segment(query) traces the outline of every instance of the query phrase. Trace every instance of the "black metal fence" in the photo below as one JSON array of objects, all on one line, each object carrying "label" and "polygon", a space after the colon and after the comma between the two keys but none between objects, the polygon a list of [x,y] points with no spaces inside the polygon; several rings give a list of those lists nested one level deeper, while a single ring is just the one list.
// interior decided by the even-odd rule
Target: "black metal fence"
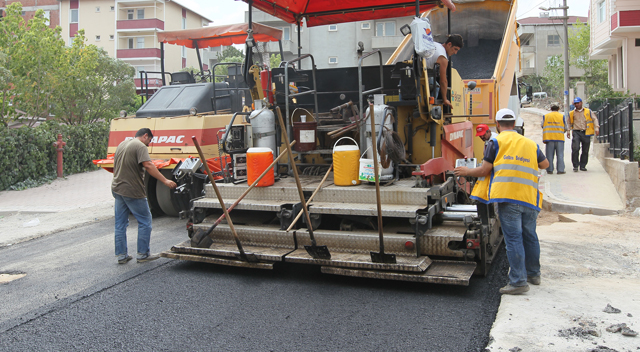
[{"label": "black metal fence", "polygon": [[626,159],[630,161],[634,161],[633,150],[634,152],[633,107],[633,102],[629,101],[616,106],[608,102],[603,105],[599,110],[595,111],[600,127],[600,133],[597,138],[600,143],[610,143],[609,151],[615,158]]}]

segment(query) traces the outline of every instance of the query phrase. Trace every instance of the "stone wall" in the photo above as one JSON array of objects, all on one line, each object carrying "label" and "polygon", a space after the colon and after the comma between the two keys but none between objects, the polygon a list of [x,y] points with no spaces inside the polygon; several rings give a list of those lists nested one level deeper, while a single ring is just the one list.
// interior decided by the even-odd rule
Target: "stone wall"
[{"label": "stone wall", "polygon": [[601,163],[603,167],[610,177],[618,193],[626,207],[632,209],[640,207],[640,184],[638,162],[631,162],[627,160],[621,160],[613,157],[609,152],[609,143],[593,143],[593,150],[595,155]]}]

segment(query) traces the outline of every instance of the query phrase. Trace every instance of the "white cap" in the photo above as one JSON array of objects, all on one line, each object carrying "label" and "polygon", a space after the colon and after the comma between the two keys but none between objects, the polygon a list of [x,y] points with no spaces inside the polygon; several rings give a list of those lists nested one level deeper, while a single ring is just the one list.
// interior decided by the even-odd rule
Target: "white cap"
[{"label": "white cap", "polygon": [[496,114],[496,121],[515,121],[516,119],[515,114],[512,110],[505,108],[504,109],[500,109]]}]

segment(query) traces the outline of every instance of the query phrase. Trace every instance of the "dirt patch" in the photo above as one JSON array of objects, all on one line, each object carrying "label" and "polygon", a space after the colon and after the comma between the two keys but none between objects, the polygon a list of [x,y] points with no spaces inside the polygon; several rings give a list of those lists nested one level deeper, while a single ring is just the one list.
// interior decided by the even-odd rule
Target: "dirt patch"
[{"label": "dirt patch", "polygon": [[540,212],[537,219],[537,226],[547,226],[557,222],[560,221],[558,213],[549,211],[543,209]]}]

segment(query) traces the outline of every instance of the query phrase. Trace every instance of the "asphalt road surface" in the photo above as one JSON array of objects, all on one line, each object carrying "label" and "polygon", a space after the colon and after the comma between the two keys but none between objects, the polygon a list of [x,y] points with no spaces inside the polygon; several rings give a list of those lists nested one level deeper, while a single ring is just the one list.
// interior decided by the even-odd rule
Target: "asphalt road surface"
[{"label": "asphalt road surface", "polygon": [[[113,220],[108,220],[0,249],[0,273],[26,273],[25,277],[0,285],[0,351],[360,351],[482,351],[489,341],[489,332],[500,302],[498,288],[506,282],[507,259],[502,251],[487,278],[472,278],[469,287],[421,284],[353,278],[321,274],[318,267],[299,265],[278,265],[273,272],[160,259],[151,263],[117,265],[113,252]],[[171,218],[154,219],[152,251],[164,250],[185,239],[184,222]],[[135,252],[135,221],[131,221],[129,233],[129,251]]]}]

